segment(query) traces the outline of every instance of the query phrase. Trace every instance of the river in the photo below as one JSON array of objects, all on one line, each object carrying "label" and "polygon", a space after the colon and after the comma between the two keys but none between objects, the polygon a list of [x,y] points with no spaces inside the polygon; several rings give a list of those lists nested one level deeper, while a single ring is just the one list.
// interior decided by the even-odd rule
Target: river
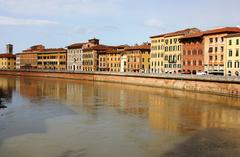
[{"label": "river", "polygon": [[1,104],[7,107],[0,109],[0,157],[189,157],[210,157],[214,156],[219,157],[240,157],[240,99],[236,98],[175,90],[129,85],[99,82],[30,77],[0,76],[0,88]]}]

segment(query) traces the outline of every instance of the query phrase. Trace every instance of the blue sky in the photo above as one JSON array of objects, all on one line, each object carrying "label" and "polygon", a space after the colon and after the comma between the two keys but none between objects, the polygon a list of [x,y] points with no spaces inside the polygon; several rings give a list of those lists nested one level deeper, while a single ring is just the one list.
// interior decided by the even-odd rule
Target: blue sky
[{"label": "blue sky", "polygon": [[101,43],[111,45],[132,44],[145,42],[149,40],[149,36],[191,27],[197,27],[204,30],[217,27],[228,26],[240,26],[240,0],[203,0],[199,1],[187,0],[102,0],[0,0],[0,52],[5,52],[5,44],[10,43],[14,44],[15,48],[15,52],[19,52],[24,49],[36,44],[43,44],[49,47],[64,47],[72,43],[83,42],[90,38],[94,37],[99,38]]}]

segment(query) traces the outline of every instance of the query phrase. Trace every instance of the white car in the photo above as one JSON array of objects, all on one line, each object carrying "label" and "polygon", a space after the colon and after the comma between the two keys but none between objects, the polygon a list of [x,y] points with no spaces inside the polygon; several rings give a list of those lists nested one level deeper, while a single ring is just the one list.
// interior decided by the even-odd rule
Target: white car
[{"label": "white car", "polygon": [[200,76],[207,75],[207,73],[205,72],[197,72],[196,75]]}]

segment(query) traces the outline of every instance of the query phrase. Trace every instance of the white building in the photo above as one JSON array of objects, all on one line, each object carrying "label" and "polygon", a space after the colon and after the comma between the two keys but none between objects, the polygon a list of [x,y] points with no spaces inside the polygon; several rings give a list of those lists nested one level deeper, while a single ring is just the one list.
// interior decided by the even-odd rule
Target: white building
[{"label": "white building", "polygon": [[83,49],[98,45],[99,45],[99,40],[97,39],[91,39],[86,43],[77,43],[67,46],[67,70],[72,71],[83,71],[82,63],[83,61]]},{"label": "white building", "polygon": [[121,61],[120,68],[120,72],[126,72],[126,67],[127,69],[126,65],[127,67],[127,56],[124,52],[121,56]]}]

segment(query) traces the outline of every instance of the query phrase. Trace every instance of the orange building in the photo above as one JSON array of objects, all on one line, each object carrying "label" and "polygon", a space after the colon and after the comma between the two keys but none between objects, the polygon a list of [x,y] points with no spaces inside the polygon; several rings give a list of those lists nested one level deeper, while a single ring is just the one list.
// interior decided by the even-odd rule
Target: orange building
[{"label": "orange building", "polygon": [[125,50],[127,57],[127,63],[126,68],[128,68],[124,71],[129,72],[140,72],[149,73],[150,71],[150,47],[152,47],[148,44],[142,44],[144,45],[139,45],[127,47]]},{"label": "orange building", "polygon": [[109,47],[106,51],[99,54],[99,69],[97,70],[101,71],[118,72],[120,72],[121,58],[121,53],[124,52],[126,46],[124,45],[119,46]]},{"label": "orange building", "polygon": [[18,56],[17,64],[20,68],[21,69],[37,69],[37,52],[40,52],[44,50],[45,48],[45,46],[41,45],[37,45],[33,46],[26,50],[23,50],[23,52],[16,55]]}]

